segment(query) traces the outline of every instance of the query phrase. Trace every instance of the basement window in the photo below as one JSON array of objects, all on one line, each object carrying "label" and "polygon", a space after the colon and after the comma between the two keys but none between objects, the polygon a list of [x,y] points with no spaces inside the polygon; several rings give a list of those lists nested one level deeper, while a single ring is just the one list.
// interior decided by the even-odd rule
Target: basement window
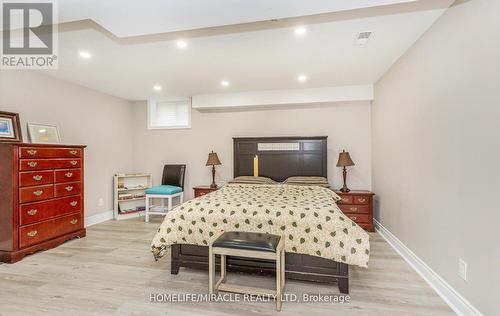
[{"label": "basement window", "polygon": [[191,128],[191,101],[188,97],[184,99],[168,100],[148,100],[148,129],[186,129]]}]

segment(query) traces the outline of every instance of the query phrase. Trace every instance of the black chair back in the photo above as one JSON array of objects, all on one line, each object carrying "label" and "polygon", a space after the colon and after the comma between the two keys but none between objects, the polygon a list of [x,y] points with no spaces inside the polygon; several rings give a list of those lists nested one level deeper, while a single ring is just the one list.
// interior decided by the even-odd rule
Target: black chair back
[{"label": "black chair back", "polygon": [[184,164],[180,164],[182,165],[165,165],[163,170],[162,181],[162,185],[171,185],[180,187],[184,190],[184,182],[186,165]]}]

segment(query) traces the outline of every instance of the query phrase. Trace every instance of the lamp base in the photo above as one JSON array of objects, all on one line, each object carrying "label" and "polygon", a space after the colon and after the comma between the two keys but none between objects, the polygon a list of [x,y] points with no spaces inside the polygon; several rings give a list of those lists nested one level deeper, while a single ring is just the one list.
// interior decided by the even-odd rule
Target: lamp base
[{"label": "lamp base", "polygon": [[212,185],[211,183],[210,188],[217,188],[217,184],[215,182],[215,167],[213,164],[212,169]]},{"label": "lamp base", "polygon": [[340,190],[341,192],[346,193],[350,192],[351,190],[350,189],[346,187],[342,187]]},{"label": "lamp base", "polygon": [[346,183],[347,173],[345,165],[343,168],[343,187],[339,190],[344,193],[347,193],[351,190],[347,187]]}]

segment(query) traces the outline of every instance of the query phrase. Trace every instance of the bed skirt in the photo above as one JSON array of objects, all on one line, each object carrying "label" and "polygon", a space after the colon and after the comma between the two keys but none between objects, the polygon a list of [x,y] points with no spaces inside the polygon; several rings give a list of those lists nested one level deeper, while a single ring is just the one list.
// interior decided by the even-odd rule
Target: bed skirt
[{"label": "bed skirt", "polygon": [[[303,254],[286,253],[286,278],[291,279],[327,283],[337,283],[341,293],[349,294],[349,276],[347,264]],[[180,267],[183,267],[208,270],[208,246],[202,246],[182,244],[171,245],[171,274],[178,274]],[[227,260],[227,271],[246,272],[260,274],[275,274],[275,266],[273,262],[259,259],[253,259],[237,257],[229,257]],[[220,268],[218,257],[215,264]]]}]

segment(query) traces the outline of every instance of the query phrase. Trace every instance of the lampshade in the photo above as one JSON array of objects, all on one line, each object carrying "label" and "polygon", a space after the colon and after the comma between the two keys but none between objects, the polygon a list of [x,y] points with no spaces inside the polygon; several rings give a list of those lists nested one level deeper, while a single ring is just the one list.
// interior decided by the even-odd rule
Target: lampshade
[{"label": "lampshade", "polygon": [[206,166],[222,165],[221,164],[221,163],[217,155],[218,154],[213,152],[209,153],[207,163],[206,161]]},{"label": "lampshade", "polygon": [[355,165],[351,158],[348,151],[346,153],[344,149],[339,155],[339,158],[336,166],[338,167],[342,167],[353,166]]}]

